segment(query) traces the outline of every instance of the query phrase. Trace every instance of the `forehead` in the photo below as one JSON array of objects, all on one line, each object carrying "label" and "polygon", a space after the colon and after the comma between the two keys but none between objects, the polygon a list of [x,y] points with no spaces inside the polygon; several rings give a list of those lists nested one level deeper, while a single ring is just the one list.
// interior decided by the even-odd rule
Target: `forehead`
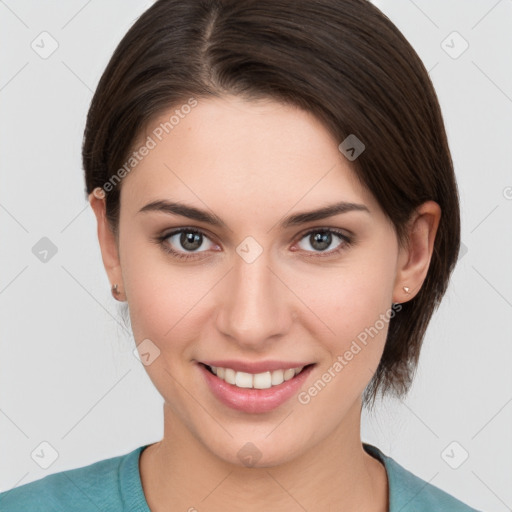
[{"label": "forehead", "polygon": [[151,147],[123,180],[122,195],[134,208],[141,207],[149,200],[169,196],[175,199],[205,200],[224,205],[227,199],[256,210],[279,205],[290,208],[300,200],[303,208],[309,203],[315,206],[320,202],[346,200],[376,206],[369,192],[357,181],[350,163],[338,149],[339,143],[314,115],[301,109],[271,99],[248,101],[230,95],[220,98],[199,99],[193,107],[185,108],[178,105],[162,113],[148,124],[134,146],[136,150],[144,145]]}]

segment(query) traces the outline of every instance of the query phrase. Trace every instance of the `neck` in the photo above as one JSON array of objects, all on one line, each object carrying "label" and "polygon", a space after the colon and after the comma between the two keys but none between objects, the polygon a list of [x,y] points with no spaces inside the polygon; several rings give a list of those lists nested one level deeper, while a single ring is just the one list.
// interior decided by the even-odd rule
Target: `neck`
[{"label": "neck", "polygon": [[356,403],[336,430],[318,443],[309,451],[282,464],[263,467],[246,467],[227,462],[219,458],[197,439],[168,406],[164,404],[164,436],[161,441],[150,446],[143,451],[140,461],[141,480],[148,504],[153,512],[168,510],[171,503],[176,510],[238,511],[242,502],[244,511],[254,512],[266,509],[271,502],[274,509],[283,512],[301,510],[356,510],[366,512],[386,512],[388,508],[388,487],[386,471],[382,464],[364,451],[360,437],[360,403]]}]

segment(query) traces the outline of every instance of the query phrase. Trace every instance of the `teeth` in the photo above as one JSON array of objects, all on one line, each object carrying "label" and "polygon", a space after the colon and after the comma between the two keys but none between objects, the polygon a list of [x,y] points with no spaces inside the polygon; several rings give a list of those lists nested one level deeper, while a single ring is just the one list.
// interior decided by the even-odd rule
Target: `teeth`
[{"label": "teeth", "polygon": [[281,369],[270,372],[270,371],[257,374],[253,374],[245,372],[236,372],[234,369],[217,367],[212,366],[211,369],[214,374],[219,378],[230,384],[243,388],[266,389],[282,384],[285,381],[289,380],[302,371],[303,367],[292,368],[283,370]]},{"label": "teeth", "polygon": [[268,371],[267,372],[256,374],[253,377],[253,387],[256,389],[266,389],[272,387],[271,377],[272,377],[271,373],[272,372]]},{"label": "teeth", "polygon": [[253,386],[253,375],[245,372],[236,372],[235,379],[235,384],[237,387],[248,388],[252,388]]}]

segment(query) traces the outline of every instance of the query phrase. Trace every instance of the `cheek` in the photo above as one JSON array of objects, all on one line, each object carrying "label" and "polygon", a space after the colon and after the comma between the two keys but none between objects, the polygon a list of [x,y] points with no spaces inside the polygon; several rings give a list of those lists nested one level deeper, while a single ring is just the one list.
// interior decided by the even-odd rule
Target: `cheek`
[{"label": "cheek", "polygon": [[326,355],[320,362],[315,376],[296,398],[306,414],[303,419],[310,423],[310,428],[314,428],[315,417],[323,417],[325,430],[339,423],[349,412],[372,378],[379,364],[384,348],[390,320],[394,315],[387,300],[387,294],[382,292],[383,283],[365,277],[364,279],[331,279],[330,286],[337,286],[337,292],[316,297],[315,308],[324,323],[330,327],[329,331],[322,329],[322,335],[316,337],[320,350]]},{"label": "cheek", "polygon": [[147,338],[153,341],[164,355],[169,352],[175,353],[183,351],[187,347],[189,340],[197,339],[201,324],[203,298],[215,285],[215,276],[207,272],[198,272],[197,268],[177,265],[168,260],[166,255],[153,247],[142,249],[143,243],[127,245],[122,255],[123,269],[123,278],[129,302],[130,315],[133,334],[137,343]]},{"label": "cheek", "polygon": [[[316,338],[328,353],[328,357],[323,361],[321,371],[329,371],[331,376],[326,375],[326,380],[338,382],[332,388],[352,389],[356,392],[361,392],[370,380],[380,360],[384,347],[390,320],[394,315],[391,309],[392,293],[395,274],[394,272],[395,254],[391,247],[388,252],[383,252],[382,246],[379,251],[370,250],[358,253],[357,258],[347,258],[343,266],[303,282],[298,294],[305,298],[304,302],[317,314],[310,325],[310,330],[316,329]],[[337,378],[332,378],[333,372]],[[339,363],[334,367],[335,362]]]},{"label": "cheek", "polygon": [[133,251],[125,260],[123,268],[123,276],[126,280],[132,330],[136,344],[143,343],[144,352],[149,352],[152,360],[144,367],[155,387],[180,416],[187,416],[187,405],[189,398],[180,383],[188,382],[190,367],[187,363],[193,358],[193,350],[204,329],[204,303],[201,299],[215,283],[210,281],[208,274],[203,273],[201,277],[190,270],[167,263],[160,264],[154,257],[150,265],[142,255],[139,259]]},{"label": "cheek", "polygon": [[[346,380],[348,385],[358,388],[365,387],[377,366],[383,351],[389,324],[389,306],[376,293],[370,294],[359,287],[353,294],[346,294],[340,293],[336,301],[328,301],[318,310],[323,312],[325,322],[333,332],[323,337],[323,344],[329,355],[323,369],[329,369],[343,376],[338,380]],[[342,366],[333,367],[335,362],[339,362]]]},{"label": "cheek", "polygon": [[391,305],[394,276],[392,258],[385,260],[381,258],[377,262],[373,256],[368,260],[363,255],[356,261],[348,261],[342,266],[320,272],[310,273],[310,277],[298,279],[294,290],[305,305],[317,314],[316,319],[317,323],[323,323],[328,327],[333,339],[346,340],[353,338],[361,331],[375,323],[381,314],[385,313]]}]

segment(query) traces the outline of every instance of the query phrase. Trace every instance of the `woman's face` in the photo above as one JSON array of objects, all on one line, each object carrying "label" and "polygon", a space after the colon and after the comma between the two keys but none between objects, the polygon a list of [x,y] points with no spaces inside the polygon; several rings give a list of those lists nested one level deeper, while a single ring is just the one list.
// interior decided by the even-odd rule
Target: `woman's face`
[{"label": "woman's face", "polygon": [[[269,100],[254,102],[228,97],[201,100],[193,108],[174,108],[148,126],[135,148],[146,144],[149,149],[122,182],[119,231],[120,287],[126,294],[135,341],[141,347],[148,375],[166,402],[166,422],[183,427],[214,455],[230,463],[262,466],[280,464],[302,454],[332,435],[359,431],[361,397],[378,364],[384,347],[392,305],[403,283],[396,283],[400,253],[394,229],[372,196],[357,181],[346,158],[338,148],[338,144],[316,118],[305,111]],[[194,218],[148,207],[153,202],[171,202],[203,214]],[[318,219],[308,219],[308,213],[343,202],[361,206]],[[206,363],[229,368],[222,379],[205,369]],[[307,366],[304,371],[278,385],[267,388],[295,372],[278,373],[282,370]],[[172,129],[161,127],[178,110]],[[262,389],[248,389],[255,379]],[[232,378],[240,387],[224,382]]]}]

